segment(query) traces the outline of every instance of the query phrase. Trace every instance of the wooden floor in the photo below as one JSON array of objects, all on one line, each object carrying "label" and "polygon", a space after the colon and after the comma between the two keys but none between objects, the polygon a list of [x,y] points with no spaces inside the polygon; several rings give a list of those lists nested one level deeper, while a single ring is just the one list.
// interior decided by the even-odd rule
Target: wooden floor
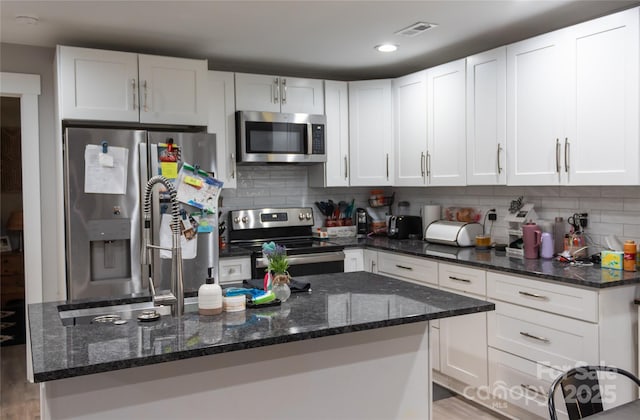
[{"label": "wooden floor", "polygon": [[[28,382],[26,378],[25,345],[15,345],[13,346],[0,347],[0,359],[1,363],[0,378],[0,420],[40,420],[39,403],[39,386]],[[452,396],[433,402],[433,420],[500,420],[504,418],[492,414],[487,410],[480,408],[465,401],[462,397]]]},{"label": "wooden floor", "polygon": [[0,419],[5,420],[27,420],[40,419],[39,385],[30,383],[26,380],[26,350],[25,345],[0,346]]}]

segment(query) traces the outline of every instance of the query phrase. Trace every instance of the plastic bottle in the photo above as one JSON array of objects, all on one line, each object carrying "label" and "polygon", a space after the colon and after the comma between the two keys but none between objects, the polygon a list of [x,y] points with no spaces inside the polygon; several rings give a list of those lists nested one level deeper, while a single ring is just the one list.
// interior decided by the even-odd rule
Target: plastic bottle
[{"label": "plastic bottle", "polygon": [[553,258],[554,252],[554,243],[553,238],[549,232],[543,232],[541,236],[541,245],[540,254],[541,258],[545,259],[549,259]]},{"label": "plastic bottle", "polygon": [[201,285],[198,291],[198,309],[200,315],[213,315],[220,314],[223,309],[222,289],[212,276],[206,279],[205,284]]},{"label": "plastic bottle", "polygon": [[565,227],[564,222],[562,217],[555,217],[553,228],[554,252],[554,254],[561,254],[564,249],[564,243]]},{"label": "plastic bottle", "polygon": [[623,251],[623,271],[636,271],[636,253],[637,251],[635,242],[632,240],[628,240],[624,242]]}]

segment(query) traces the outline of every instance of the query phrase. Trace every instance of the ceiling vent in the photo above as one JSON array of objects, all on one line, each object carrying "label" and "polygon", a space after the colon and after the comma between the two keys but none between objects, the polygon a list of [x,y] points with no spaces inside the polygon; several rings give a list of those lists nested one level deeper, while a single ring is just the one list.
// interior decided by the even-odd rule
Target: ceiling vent
[{"label": "ceiling vent", "polygon": [[420,34],[428,30],[438,26],[437,24],[422,22],[418,22],[408,27],[395,32],[395,34],[404,36],[408,37],[412,37]]}]

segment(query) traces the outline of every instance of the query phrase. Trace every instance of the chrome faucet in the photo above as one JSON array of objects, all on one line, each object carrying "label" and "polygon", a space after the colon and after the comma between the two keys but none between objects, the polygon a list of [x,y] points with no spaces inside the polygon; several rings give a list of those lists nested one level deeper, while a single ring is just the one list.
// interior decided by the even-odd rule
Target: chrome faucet
[{"label": "chrome faucet", "polygon": [[[141,260],[143,266],[145,265],[149,266],[152,258],[151,254],[153,249],[171,250],[171,289],[170,293],[158,294],[151,275],[151,271],[149,268],[149,285],[153,300],[154,305],[171,305],[171,310],[173,315],[180,315],[184,314],[184,294],[183,271],[182,256],[180,240],[181,232],[181,221],[179,205],[176,197],[177,192],[172,182],[163,176],[158,175],[150,178],[146,185],[144,200],[143,217],[144,228],[143,231],[143,240]],[[150,244],[151,230],[151,194],[153,187],[157,184],[162,184],[168,191],[170,198],[172,219],[170,224],[172,233],[172,247],[168,248]]]}]

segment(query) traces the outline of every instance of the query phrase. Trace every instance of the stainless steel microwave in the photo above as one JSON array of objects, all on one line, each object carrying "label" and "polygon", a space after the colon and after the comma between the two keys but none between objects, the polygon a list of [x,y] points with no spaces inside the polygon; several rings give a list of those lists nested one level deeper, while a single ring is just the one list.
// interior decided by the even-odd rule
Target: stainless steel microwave
[{"label": "stainless steel microwave", "polygon": [[296,113],[282,113],[243,111],[236,111],[236,126],[237,162],[242,163],[298,163],[306,164],[326,162],[326,137],[325,133],[326,119],[324,115],[319,115]]}]

